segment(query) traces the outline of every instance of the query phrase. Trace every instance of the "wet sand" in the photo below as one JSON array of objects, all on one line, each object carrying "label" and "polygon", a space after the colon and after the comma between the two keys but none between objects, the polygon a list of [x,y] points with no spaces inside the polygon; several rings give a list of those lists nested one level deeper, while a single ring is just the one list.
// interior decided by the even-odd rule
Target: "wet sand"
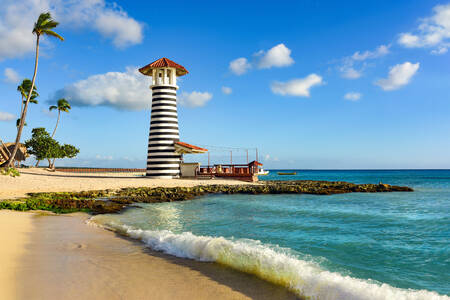
[{"label": "wet sand", "polygon": [[235,184],[251,184],[240,180],[220,179],[152,179],[143,177],[144,173],[84,173],[50,172],[43,169],[35,168],[20,169],[21,176],[17,177],[0,176],[0,199],[7,199],[23,197],[28,193],[35,192],[75,192],[93,190],[118,189],[128,187],[189,187],[199,185],[224,184],[230,185]]},{"label": "wet sand", "polygon": [[[88,215],[80,214],[59,216],[35,213],[6,212],[0,211],[1,236],[9,231],[10,243],[3,238],[0,247],[0,264],[11,261],[12,265],[0,272],[7,281],[0,280],[0,293],[9,293],[7,298],[0,294],[0,299],[183,299],[296,299],[295,295],[283,288],[269,283],[250,275],[238,272],[214,263],[205,263],[173,257],[149,250],[138,242],[124,238],[106,230],[84,223]],[[21,221],[24,226],[17,226]]]}]

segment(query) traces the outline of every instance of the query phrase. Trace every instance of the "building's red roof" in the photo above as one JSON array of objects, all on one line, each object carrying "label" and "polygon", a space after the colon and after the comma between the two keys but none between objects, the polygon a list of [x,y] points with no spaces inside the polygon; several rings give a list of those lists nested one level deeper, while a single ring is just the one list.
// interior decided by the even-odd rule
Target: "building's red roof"
[{"label": "building's red roof", "polygon": [[167,58],[161,58],[139,69],[140,72],[145,75],[151,76],[152,74],[151,70],[157,68],[167,67],[171,67],[176,68],[176,75],[178,76],[182,76],[188,73],[188,71],[182,66],[174,62]]},{"label": "building's red roof", "polygon": [[207,149],[196,146],[183,142],[176,142],[174,143],[184,147],[195,150],[207,152],[209,150]]},{"label": "building's red roof", "polygon": [[248,164],[251,165],[263,166],[263,164],[257,161],[253,161]]}]

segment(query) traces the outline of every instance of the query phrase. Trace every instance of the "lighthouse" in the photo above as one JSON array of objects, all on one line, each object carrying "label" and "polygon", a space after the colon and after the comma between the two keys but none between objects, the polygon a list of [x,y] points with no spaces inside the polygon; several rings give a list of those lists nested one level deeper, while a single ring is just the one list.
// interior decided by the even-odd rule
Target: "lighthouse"
[{"label": "lighthouse", "polygon": [[179,140],[179,134],[176,93],[178,89],[176,83],[177,77],[185,75],[189,72],[184,67],[166,58],[161,58],[139,69],[140,72],[144,75],[152,77],[152,83],[150,87],[152,91],[152,99],[150,129],[148,144],[148,150],[146,176],[153,178],[180,178],[180,172],[181,154],[175,150],[175,145]]}]

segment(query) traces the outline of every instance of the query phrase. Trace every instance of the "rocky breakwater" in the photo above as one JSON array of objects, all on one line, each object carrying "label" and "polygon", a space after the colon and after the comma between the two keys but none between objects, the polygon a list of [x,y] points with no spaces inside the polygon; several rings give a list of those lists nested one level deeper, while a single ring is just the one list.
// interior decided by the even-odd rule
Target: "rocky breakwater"
[{"label": "rocky breakwater", "polygon": [[31,193],[28,198],[0,202],[0,208],[20,210],[30,210],[37,209],[61,212],[86,211],[96,213],[112,213],[120,211],[128,205],[135,203],[152,203],[189,200],[201,196],[210,194],[308,194],[327,195],[358,192],[370,193],[379,192],[412,192],[413,188],[402,186],[394,186],[386,184],[356,184],[345,182],[315,181],[304,180],[300,181],[267,181],[256,184],[236,185],[213,185],[189,187],[157,188],[126,188],[118,190],[107,190],[61,193]]}]

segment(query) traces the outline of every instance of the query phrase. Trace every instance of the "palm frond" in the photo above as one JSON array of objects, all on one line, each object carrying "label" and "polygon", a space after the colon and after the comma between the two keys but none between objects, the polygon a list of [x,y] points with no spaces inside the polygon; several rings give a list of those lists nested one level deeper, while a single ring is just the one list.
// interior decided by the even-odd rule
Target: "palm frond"
[{"label": "palm frond", "polygon": [[42,34],[43,34],[55,37],[61,40],[62,41],[64,41],[64,38],[60,36],[60,35],[51,30],[45,29],[43,31],[42,29]]},{"label": "palm frond", "polygon": [[51,111],[58,108],[57,106],[53,105],[49,107],[49,111]]}]

